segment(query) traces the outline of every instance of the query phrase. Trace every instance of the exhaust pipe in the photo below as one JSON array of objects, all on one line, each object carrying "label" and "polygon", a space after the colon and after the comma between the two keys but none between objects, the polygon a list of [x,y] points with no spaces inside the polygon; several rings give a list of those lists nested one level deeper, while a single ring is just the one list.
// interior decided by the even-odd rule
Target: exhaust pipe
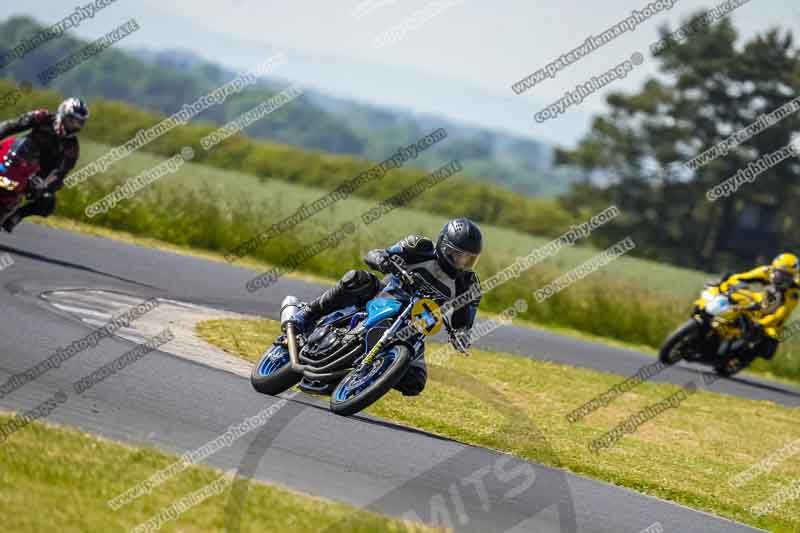
[{"label": "exhaust pipe", "polygon": [[281,329],[286,333],[291,368],[296,372],[303,373],[307,365],[302,365],[299,360],[299,355],[295,333],[295,323],[293,318],[299,310],[299,299],[293,296],[286,296],[282,302],[280,315],[281,325]]}]

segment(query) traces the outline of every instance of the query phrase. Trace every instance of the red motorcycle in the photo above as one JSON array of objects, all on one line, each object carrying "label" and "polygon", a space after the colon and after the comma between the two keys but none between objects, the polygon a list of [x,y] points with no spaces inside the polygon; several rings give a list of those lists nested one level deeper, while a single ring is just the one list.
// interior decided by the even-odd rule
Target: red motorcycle
[{"label": "red motorcycle", "polygon": [[12,137],[0,142],[0,226],[22,206],[32,187],[31,181],[42,179],[38,176],[40,169],[38,152],[33,147],[31,142],[26,138],[17,139]]}]

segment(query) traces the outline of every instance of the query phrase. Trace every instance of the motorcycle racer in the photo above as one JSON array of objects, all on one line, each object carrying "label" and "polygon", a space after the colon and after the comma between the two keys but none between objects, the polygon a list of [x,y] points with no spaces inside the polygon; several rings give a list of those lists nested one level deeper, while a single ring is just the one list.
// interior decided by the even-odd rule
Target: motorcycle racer
[{"label": "motorcycle racer", "polygon": [[[400,258],[411,272],[417,272],[435,287],[454,298],[479,285],[478,277],[473,270],[482,252],[482,235],[477,225],[468,219],[459,217],[445,224],[436,242],[419,235],[410,235],[389,248],[372,250],[365,255],[364,261],[369,267],[385,274],[390,271],[387,265],[391,258]],[[307,333],[318,319],[336,310],[347,306],[364,304],[380,292],[384,284],[377,276],[365,270],[350,270],[331,288],[314,300],[302,306],[301,311],[294,317],[300,333]],[[427,371],[424,358],[420,357],[412,363],[396,388],[408,396],[418,395],[423,390],[427,380]],[[459,338],[466,344],[480,301],[479,290],[478,296],[467,305],[454,311],[451,318],[452,327],[459,330]]]},{"label": "motorcycle racer", "polygon": [[729,276],[720,285],[720,291],[726,292],[736,285],[741,284],[760,283],[766,285],[766,298],[761,310],[760,318],[754,321],[743,343],[754,339],[757,343],[748,355],[750,361],[760,356],[768,360],[773,358],[778,348],[783,327],[800,301],[800,286],[798,282],[800,267],[797,256],[791,253],[783,253],[776,257],[770,265],[761,266],[749,271]]},{"label": "motorcycle racer", "polygon": [[[22,207],[2,225],[10,233],[22,218],[33,215],[48,216],[55,210],[55,192],[63,186],[63,181],[78,161],[80,151],[77,135],[83,127],[89,116],[89,110],[85,103],[77,98],[68,98],[61,103],[54,114],[45,109],[35,110],[24,114],[16,119],[0,122],[0,140],[30,130],[27,136],[16,140],[12,147],[13,156],[23,160],[38,159],[42,179],[31,180],[29,193],[34,201]],[[15,161],[8,161],[9,165]]]}]

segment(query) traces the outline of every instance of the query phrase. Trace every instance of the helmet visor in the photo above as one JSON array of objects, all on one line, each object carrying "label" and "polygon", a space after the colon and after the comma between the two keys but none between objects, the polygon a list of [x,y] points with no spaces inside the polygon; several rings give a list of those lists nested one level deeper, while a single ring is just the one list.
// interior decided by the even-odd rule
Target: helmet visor
[{"label": "helmet visor", "polygon": [[70,115],[64,117],[64,127],[67,132],[71,134],[77,133],[81,131],[85,123],[85,120],[75,116]]},{"label": "helmet visor", "polygon": [[454,266],[457,270],[464,271],[472,271],[479,260],[480,254],[476,254],[464,251],[445,241],[442,244],[442,252],[449,263]]},{"label": "helmet visor", "polygon": [[786,287],[790,286],[794,282],[794,278],[793,274],[785,270],[779,269],[773,269],[771,275],[771,279],[773,284],[778,287]]}]

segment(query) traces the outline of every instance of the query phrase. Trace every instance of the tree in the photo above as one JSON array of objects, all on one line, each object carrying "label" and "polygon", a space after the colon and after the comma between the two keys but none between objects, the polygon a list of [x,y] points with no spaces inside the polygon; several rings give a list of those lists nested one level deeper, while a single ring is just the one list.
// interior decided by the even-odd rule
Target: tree
[{"label": "tree", "polygon": [[[576,187],[563,203],[574,206],[582,202],[615,203],[625,212],[621,222],[605,229],[600,240],[610,241],[622,234],[634,237],[639,255],[704,269],[740,266],[777,251],[771,248],[799,246],[793,207],[800,194],[798,157],[792,157],[772,167],[750,183],[745,183],[733,194],[709,202],[706,192],[765,155],[787,146],[800,128],[800,111],[790,115],[727,153],[692,170],[685,163],[728,138],[732,134],[797,97],[800,86],[800,54],[794,46],[792,33],[774,29],[737,48],[738,35],[728,18],[701,30],[682,42],[672,42],[654,58],[660,62],[661,77],[647,80],[637,94],[612,93],[607,97],[610,113],[595,118],[589,131],[575,150],[558,150],[556,163],[576,165],[588,173],[603,175],[612,184],[601,189],[586,185]],[[702,12],[686,21],[695,28]],[[663,39],[671,33],[668,27],[660,28]]]}]

